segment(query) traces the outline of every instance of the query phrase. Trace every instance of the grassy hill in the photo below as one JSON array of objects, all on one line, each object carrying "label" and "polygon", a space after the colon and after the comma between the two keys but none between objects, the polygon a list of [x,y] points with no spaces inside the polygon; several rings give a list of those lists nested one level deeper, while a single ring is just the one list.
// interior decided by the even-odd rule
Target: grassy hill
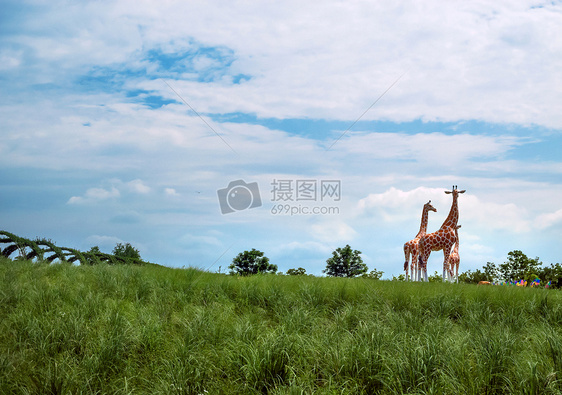
[{"label": "grassy hill", "polygon": [[562,294],[555,290],[430,283],[409,283],[372,280],[271,275],[240,277],[150,265],[108,265],[80,266],[13,261],[0,257],[0,393],[59,394],[65,393],[159,394],[232,394],[273,393],[277,394],[388,393],[483,394],[490,393],[562,393]]}]

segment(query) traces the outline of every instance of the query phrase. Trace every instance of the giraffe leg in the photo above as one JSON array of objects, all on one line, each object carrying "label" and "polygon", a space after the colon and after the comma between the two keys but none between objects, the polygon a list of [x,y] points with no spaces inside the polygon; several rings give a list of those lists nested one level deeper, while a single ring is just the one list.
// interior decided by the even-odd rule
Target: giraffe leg
[{"label": "giraffe leg", "polygon": [[421,253],[420,254],[418,257],[418,279],[421,281],[423,281],[422,277],[423,263],[423,257]]},{"label": "giraffe leg", "polygon": [[453,280],[456,283],[458,283],[458,269],[459,267],[458,262],[455,266],[455,274]]},{"label": "giraffe leg", "polygon": [[448,275],[449,263],[449,253],[450,249],[444,248],[443,249],[444,258],[443,269],[443,274],[442,276],[443,282],[448,281],[449,281]]},{"label": "giraffe leg", "polygon": [[405,260],[404,267],[406,277],[406,281],[408,281],[408,272],[410,257],[410,253],[409,248],[407,244],[405,244],[404,247]]},{"label": "giraffe leg", "polygon": [[419,255],[419,263],[418,273],[419,271],[421,277],[420,281],[424,281],[426,282],[428,281],[427,274],[427,260],[429,256],[429,255],[424,252],[420,252]]},{"label": "giraffe leg", "polygon": [[458,285],[459,282],[459,273],[460,259],[458,263],[457,261],[457,267],[455,277],[455,279]]},{"label": "giraffe leg", "polygon": [[418,255],[416,254],[412,254],[412,263],[410,279],[412,281],[416,281],[415,276],[415,274],[417,266]]}]

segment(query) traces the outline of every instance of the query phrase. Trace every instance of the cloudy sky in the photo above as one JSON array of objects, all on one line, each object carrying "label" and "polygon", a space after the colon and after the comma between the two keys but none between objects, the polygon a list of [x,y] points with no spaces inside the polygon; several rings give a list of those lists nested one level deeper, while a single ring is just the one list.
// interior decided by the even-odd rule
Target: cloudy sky
[{"label": "cloudy sky", "polygon": [[[479,269],[487,262],[504,263],[508,252],[517,249],[548,264],[562,261],[562,1],[393,1],[280,1],[276,2],[210,1],[25,2],[0,0],[0,228],[27,238],[45,237],[62,246],[86,250],[95,245],[110,253],[117,242],[129,242],[140,250],[142,258],[172,267],[193,266],[223,273],[237,253],[256,247],[283,271],[299,267],[320,276],[333,249],[347,245],[360,251],[369,269],[383,270],[386,278],[401,274],[404,260],[402,246],[418,232],[423,204],[430,200],[438,211],[430,214],[428,231],[436,231],[449,213],[452,198],[444,193],[455,185],[467,192],[459,197],[461,271]],[[432,253],[428,272],[442,271],[442,252]]]}]

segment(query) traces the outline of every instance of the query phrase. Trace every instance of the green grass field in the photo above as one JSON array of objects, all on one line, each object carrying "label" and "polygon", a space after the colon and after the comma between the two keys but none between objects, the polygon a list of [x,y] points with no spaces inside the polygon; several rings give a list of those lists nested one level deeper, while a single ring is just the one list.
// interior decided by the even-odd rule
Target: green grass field
[{"label": "green grass field", "polygon": [[270,275],[242,277],[154,266],[109,265],[79,266],[11,261],[0,257],[0,394],[68,394],[72,393],[125,394],[241,394],[263,393],[284,394],[338,394],[342,393],[421,394],[537,394],[562,393],[562,294],[555,290],[432,283],[409,283],[373,280]]}]

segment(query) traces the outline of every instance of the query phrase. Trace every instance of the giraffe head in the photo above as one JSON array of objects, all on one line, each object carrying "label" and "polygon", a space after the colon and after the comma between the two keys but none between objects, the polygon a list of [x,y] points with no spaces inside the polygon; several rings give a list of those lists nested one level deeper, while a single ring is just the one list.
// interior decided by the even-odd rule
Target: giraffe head
[{"label": "giraffe head", "polygon": [[430,211],[437,212],[437,211],[431,204],[431,200],[429,200],[424,206],[424,210],[426,211]]},{"label": "giraffe head", "polygon": [[459,195],[457,194],[461,194],[465,193],[466,190],[462,190],[460,191],[458,190],[456,185],[454,185],[452,191],[445,191],[446,194],[453,194],[454,199],[455,198]]}]

